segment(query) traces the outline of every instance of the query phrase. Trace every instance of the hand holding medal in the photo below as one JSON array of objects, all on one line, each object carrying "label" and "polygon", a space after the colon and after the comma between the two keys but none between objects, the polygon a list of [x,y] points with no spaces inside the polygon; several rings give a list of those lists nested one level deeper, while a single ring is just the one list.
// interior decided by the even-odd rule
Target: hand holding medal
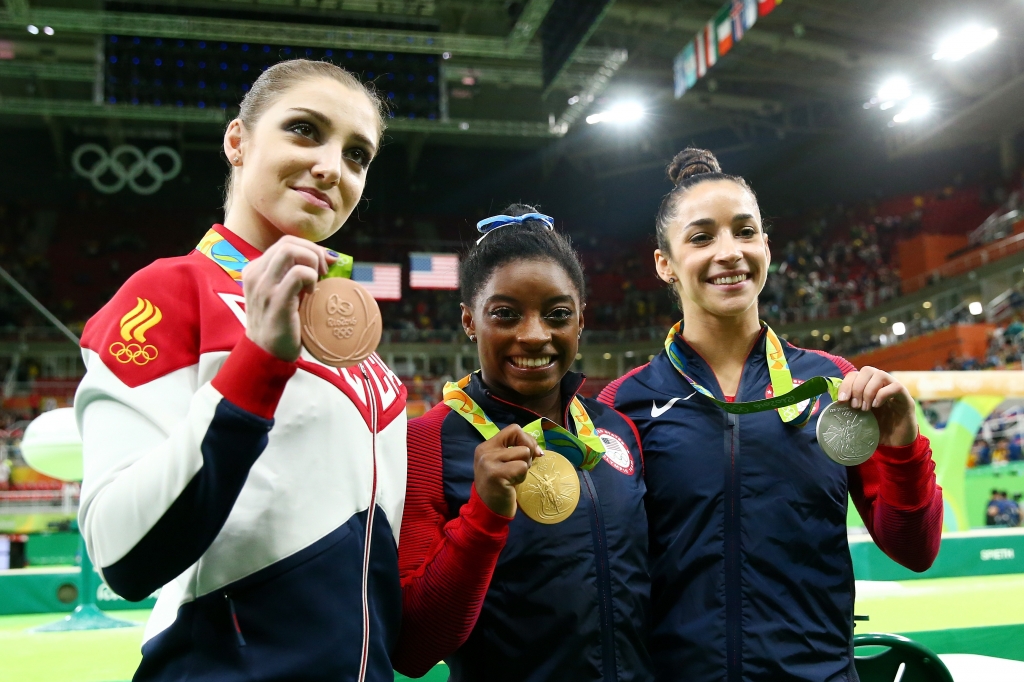
[{"label": "hand holding medal", "polygon": [[351,280],[352,258],[344,254],[339,254],[338,260],[330,266],[314,287],[313,292],[305,296],[299,307],[302,344],[320,362],[333,367],[350,367],[362,362],[376,350],[382,334],[382,322],[379,308],[373,298],[365,288]]},{"label": "hand holding medal", "polygon": [[835,405],[842,406],[851,412],[858,412],[863,415],[872,415],[878,424],[874,427],[878,444],[890,446],[904,446],[913,443],[919,434],[914,400],[907,389],[886,372],[866,365],[863,369],[847,374],[838,390]]}]

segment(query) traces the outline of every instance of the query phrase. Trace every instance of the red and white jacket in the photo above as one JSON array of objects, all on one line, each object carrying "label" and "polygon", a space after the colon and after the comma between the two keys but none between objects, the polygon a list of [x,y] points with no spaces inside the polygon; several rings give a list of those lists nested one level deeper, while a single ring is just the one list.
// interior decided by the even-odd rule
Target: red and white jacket
[{"label": "red and white jacket", "polygon": [[[245,301],[239,284],[207,256],[195,250],[187,256],[159,260],[135,274],[85,327],[82,345],[87,372],[74,401],[84,442],[84,474],[80,524],[91,557],[112,590],[133,601],[162,589],[144,636],[143,660],[135,680],[210,679],[392,680],[391,654],[401,619],[401,595],[397,567],[397,545],[406,487],[406,389],[376,354],[354,368],[338,370],[321,364],[304,350],[298,362],[284,362],[263,351],[245,336]],[[214,228],[251,261],[261,254],[221,225]]]}]

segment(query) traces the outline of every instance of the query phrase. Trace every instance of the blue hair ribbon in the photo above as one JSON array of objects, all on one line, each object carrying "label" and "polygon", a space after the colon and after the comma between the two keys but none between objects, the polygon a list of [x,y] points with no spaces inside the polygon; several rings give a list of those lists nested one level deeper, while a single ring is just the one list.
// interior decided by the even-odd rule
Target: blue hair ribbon
[{"label": "blue hair ribbon", "polygon": [[492,231],[510,225],[521,225],[527,221],[534,221],[539,222],[545,226],[547,230],[553,230],[554,222],[553,218],[544,214],[533,212],[519,216],[497,215],[482,220],[477,223],[477,229],[484,235],[477,240],[477,245]]}]

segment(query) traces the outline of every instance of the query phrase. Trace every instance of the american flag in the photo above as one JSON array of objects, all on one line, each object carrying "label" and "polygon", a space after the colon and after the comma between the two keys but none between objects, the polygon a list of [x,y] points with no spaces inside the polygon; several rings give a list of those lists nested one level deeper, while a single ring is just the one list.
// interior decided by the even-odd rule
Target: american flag
[{"label": "american flag", "polygon": [[459,257],[454,254],[422,253],[410,253],[410,288],[415,289],[459,289],[458,279]]},{"label": "american flag", "polygon": [[354,263],[352,271],[352,280],[364,286],[376,300],[401,300],[401,265],[389,263]]}]

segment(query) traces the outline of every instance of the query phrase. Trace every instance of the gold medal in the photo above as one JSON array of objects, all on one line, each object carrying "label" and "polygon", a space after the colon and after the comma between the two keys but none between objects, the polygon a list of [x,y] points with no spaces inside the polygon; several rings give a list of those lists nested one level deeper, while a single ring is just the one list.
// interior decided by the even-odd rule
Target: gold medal
[{"label": "gold medal", "polygon": [[306,349],[320,362],[333,367],[350,367],[362,362],[376,350],[382,334],[382,322],[380,312],[376,302],[366,289],[359,284],[343,277],[329,277],[318,282],[313,293],[304,298],[299,308],[302,342]]},{"label": "gold medal", "polygon": [[569,517],[577,507],[580,495],[580,485],[578,475],[574,467],[564,456],[546,449],[542,457],[534,459],[525,480],[516,487],[518,505],[529,518],[544,524],[557,524]]}]

